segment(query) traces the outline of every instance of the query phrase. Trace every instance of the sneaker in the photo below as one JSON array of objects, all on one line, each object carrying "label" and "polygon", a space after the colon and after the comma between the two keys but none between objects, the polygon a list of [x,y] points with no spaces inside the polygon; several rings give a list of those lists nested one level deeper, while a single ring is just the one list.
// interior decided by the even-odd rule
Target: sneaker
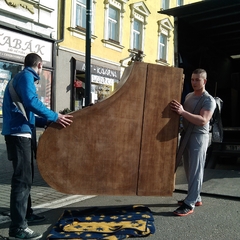
[{"label": "sneaker", "polygon": [[[202,201],[197,201],[195,204],[195,206],[202,206],[203,205]],[[178,205],[181,206],[184,202],[184,200],[180,200],[179,202],[178,200]]]},{"label": "sneaker", "polygon": [[23,240],[21,239],[35,240],[40,239],[42,236],[42,234],[37,233],[32,230],[31,229],[27,227],[28,228],[23,229],[21,228],[14,234],[9,233],[9,238],[7,239],[12,240]]},{"label": "sneaker", "polygon": [[183,203],[180,207],[176,209],[173,213],[178,216],[186,216],[192,213],[193,213],[193,209],[192,207],[187,205],[188,204]]},{"label": "sneaker", "polygon": [[45,220],[46,219],[45,216],[39,216],[35,214],[32,214],[28,217],[26,217],[27,222],[29,223],[40,222]]}]

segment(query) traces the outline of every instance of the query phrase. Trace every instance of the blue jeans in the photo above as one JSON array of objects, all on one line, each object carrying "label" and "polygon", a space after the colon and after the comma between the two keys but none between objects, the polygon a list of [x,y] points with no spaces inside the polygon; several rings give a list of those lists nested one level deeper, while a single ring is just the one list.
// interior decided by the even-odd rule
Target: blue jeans
[{"label": "blue jeans", "polygon": [[31,138],[22,137],[16,136],[6,135],[5,138],[8,156],[8,158],[12,163],[13,169],[13,173],[11,183],[10,206],[10,211],[11,223],[9,229],[10,232],[16,232],[20,228],[26,228],[28,225],[26,219],[26,215],[30,215],[32,213],[30,192],[33,179],[33,157],[32,142]]}]

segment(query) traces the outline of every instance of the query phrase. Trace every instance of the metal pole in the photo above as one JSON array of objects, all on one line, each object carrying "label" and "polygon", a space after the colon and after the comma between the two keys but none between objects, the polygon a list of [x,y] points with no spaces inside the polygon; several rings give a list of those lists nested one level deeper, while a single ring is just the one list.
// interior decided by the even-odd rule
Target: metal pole
[{"label": "metal pole", "polygon": [[92,6],[92,0],[87,0],[86,9],[86,40],[85,59],[85,67],[86,65],[85,71],[86,69],[85,76],[85,106],[88,106],[91,102],[91,28]]},{"label": "metal pole", "polygon": [[178,18],[176,17],[174,17],[174,67],[179,67],[179,54],[178,49],[179,51],[178,46]]}]

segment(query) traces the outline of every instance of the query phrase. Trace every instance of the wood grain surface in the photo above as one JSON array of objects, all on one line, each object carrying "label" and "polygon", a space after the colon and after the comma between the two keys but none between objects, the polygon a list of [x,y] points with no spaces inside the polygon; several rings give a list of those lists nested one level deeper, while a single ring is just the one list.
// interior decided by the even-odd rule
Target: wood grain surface
[{"label": "wood grain surface", "polygon": [[38,168],[43,178],[50,186],[58,191],[69,194],[96,195],[116,195],[171,196],[174,188],[174,173],[179,121],[179,117],[169,109],[169,103],[174,98],[180,101],[182,88],[182,69],[162,66],[139,62],[134,62],[124,73],[117,90],[109,97],[101,102],[72,113],[73,119],[71,126],[64,128],[55,123],[51,124],[42,135],[39,141],[37,155]]}]

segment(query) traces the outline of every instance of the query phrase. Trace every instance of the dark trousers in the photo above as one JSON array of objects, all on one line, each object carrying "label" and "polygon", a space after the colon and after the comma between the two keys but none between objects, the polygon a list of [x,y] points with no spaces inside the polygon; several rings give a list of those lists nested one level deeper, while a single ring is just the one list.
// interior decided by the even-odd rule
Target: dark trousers
[{"label": "dark trousers", "polygon": [[10,206],[10,212],[11,222],[9,230],[10,232],[14,232],[20,228],[26,228],[28,225],[26,220],[26,216],[32,214],[30,192],[33,179],[33,159],[32,140],[29,138],[16,136],[6,135],[5,138],[8,156],[8,158],[12,163],[13,169],[13,173],[11,183]]}]

